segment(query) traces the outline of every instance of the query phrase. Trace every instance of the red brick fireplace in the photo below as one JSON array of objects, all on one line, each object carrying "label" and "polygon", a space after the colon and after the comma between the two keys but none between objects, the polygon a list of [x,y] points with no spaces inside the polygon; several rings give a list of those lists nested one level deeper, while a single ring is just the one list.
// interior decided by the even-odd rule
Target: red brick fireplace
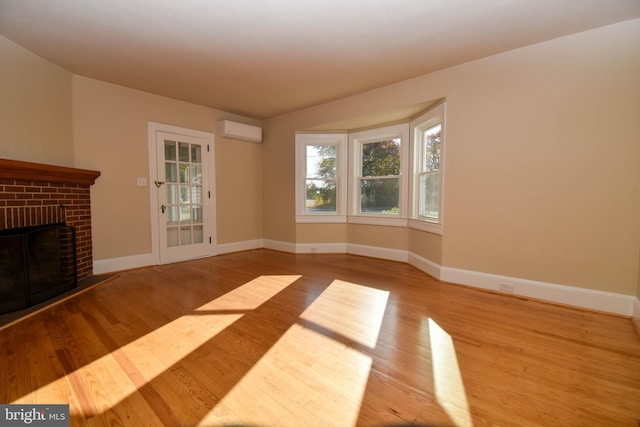
[{"label": "red brick fireplace", "polygon": [[76,232],[77,276],[79,280],[91,277],[93,273],[91,218],[90,187],[100,175],[100,172],[94,171],[10,160],[0,159],[0,230],[49,224],[62,223],[75,228]]}]

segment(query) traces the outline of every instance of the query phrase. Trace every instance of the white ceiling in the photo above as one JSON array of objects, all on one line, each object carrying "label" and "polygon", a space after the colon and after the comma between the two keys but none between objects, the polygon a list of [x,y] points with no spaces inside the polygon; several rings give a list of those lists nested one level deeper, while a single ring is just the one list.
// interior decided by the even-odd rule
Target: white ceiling
[{"label": "white ceiling", "polygon": [[0,34],[42,57],[74,73],[231,112],[262,119],[340,98],[471,60],[580,31],[640,17],[640,0],[0,0]]}]

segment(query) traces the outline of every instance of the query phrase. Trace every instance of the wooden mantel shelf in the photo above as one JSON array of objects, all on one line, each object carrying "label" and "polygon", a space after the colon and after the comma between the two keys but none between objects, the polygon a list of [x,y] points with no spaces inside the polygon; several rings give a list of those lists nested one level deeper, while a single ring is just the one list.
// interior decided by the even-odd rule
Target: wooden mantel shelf
[{"label": "wooden mantel shelf", "polygon": [[96,171],[42,164],[4,159],[0,159],[0,179],[20,179],[61,183],[71,183],[87,185],[93,185],[95,181],[100,175],[100,171]]}]

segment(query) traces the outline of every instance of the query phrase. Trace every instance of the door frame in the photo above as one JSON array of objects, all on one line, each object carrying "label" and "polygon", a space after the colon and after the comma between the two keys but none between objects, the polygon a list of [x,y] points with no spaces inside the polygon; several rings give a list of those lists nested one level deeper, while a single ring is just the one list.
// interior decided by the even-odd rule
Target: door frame
[{"label": "door frame", "polygon": [[217,233],[216,198],[215,175],[215,136],[213,133],[186,128],[149,121],[148,126],[149,183],[151,231],[152,253],[153,265],[161,265],[160,250],[159,224],[158,193],[154,183],[158,176],[157,155],[157,145],[156,140],[158,132],[169,133],[203,139],[210,148],[208,152],[202,154],[208,156],[209,166],[208,174],[209,178],[208,183],[211,195],[206,206],[210,210],[209,221],[208,225],[211,231],[211,242],[207,256],[212,256],[217,255]]}]

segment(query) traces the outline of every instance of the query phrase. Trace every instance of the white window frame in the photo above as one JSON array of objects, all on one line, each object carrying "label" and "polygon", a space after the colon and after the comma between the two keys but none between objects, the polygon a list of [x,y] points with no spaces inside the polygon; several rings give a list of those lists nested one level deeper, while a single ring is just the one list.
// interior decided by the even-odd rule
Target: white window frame
[{"label": "white window frame", "polygon": [[[413,162],[411,186],[412,204],[412,208],[411,217],[409,221],[409,227],[437,234],[443,234],[444,202],[444,190],[446,139],[445,120],[446,102],[442,101],[425,113],[411,121],[411,133],[412,137],[411,146],[411,151],[413,155]],[[439,174],[439,185],[438,218],[437,220],[419,215],[420,193],[419,182],[420,178],[420,174],[424,172],[422,169],[422,161],[424,146],[423,131],[439,124],[441,125],[441,148]]]},{"label": "white window frame", "polygon": [[[346,133],[317,134],[309,133],[296,133],[296,140],[296,219],[296,223],[347,223],[347,156],[347,149],[348,137]],[[308,145],[315,145],[336,146],[336,212],[319,212],[309,213],[306,209],[307,149]]]},{"label": "white window frame", "polygon": [[[409,163],[408,158],[410,139],[409,123],[400,124],[352,133],[349,136],[349,144],[351,157],[349,163],[349,202],[348,223],[394,226],[407,226],[408,222],[407,218],[408,170]],[[400,157],[399,214],[386,214],[364,213],[360,212],[360,183],[362,167],[362,148],[364,144],[386,140],[401,138]]]}]

